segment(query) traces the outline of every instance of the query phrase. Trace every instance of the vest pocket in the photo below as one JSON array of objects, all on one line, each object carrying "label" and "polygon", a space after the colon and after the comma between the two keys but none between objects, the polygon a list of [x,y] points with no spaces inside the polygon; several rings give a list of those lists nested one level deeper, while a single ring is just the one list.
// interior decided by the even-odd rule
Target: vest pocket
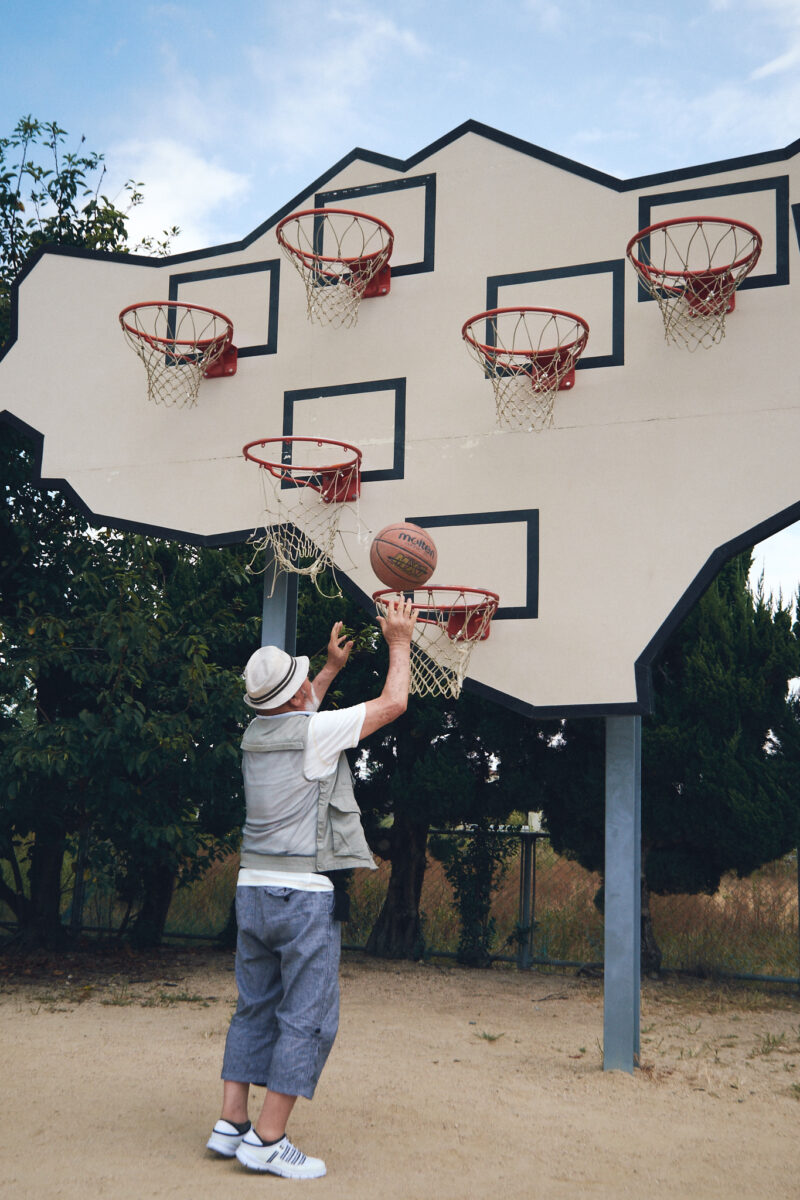
[{"label": "vest pocket", "polygon": [[338,855],[357,852],[363,844],[363,831],[361,825],[361,813],[356,801],[343,796],[339,796],[329,802],[329,812],[334,853]]}]

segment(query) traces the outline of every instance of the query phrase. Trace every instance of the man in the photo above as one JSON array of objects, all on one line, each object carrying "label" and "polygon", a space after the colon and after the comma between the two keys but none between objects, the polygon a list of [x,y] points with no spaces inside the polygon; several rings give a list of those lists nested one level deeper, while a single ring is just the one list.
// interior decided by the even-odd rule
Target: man
[{"label": "man", "polygon": [[[396,600],[378,620],[389,649],[389,666],[381,696],[347,709],[316,712],[331,683],[347,662],[354,643],[342,637],[342,622],[333,625],[325,665],[312,682],[308,680],[309,659],[292,656],[272,645],[253,653],[245,669],[246,702],[256,713],[242,740],[246,812],[236,899],[238,930],[235,974],[240,998],[228,1032],[222,1070],[223,1110],[206,1146],[218,1154],[236,1158],[248,1168],[292,1178],[314,1178],[326,1174],[324,1161],[304,1155],[286,1138],[286,1124],[298,1095],[311,1098],[338,1029],[340,923],[334,918],[334,887],[323,871],[361,867],[376,869],[363,834],[345,751],[406,711],[410,679],[410,644],[416,616],[409,600]],[[253,1128],[247,1118],[250,1082],[267,1087],[261,1112]]]}]

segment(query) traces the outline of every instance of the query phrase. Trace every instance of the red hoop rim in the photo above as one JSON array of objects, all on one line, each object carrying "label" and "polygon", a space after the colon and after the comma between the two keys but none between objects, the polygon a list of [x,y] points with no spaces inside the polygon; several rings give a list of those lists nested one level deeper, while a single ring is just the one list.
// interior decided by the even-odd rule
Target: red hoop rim
[{"label": "red hoop rim", "polygon": [[[295,472],[320,473],[327,473],[360,467],[362,452],[356,447],[348,443],[332,439],[296,436],[287,436],[257,439],[246,444],[242,451],[245,458],[268,470],[277,478],[292,480]],[[253,447],[261,447],[275,444],[282,445],[301,443],[337,447],[355,455],[354,459],[342,462],[321,465],[305,466],[264,459],[252,453]]]},{"label": "red hoop rim", "polygon": [[[722,217],[698,216],[674,218],[655,223],[637,232],[630,240],[626,248],[626,255],[637,270],[647,274],[651,273],[666,277],[689,279],[698,275],[723,274],[745,266],[751,261],[754,266],[763,248],[763,241],[761,233],[746,222]],[[710,224],[724,225],[745,231],[755,239],[755,246],[747,253],[732,263],[698,270],[687,269],[680,271],[657,267],[642,261],[633,253],[634,245],[655,231],[681,225],[701,225]]]},{"label": "red hoop rim", "polygon": [[[151,347],[156,345],[169,347],[184,346],[203,348],[216,344],[224,340],[225,345],[231,344],[233,337],[233,323],[228,316],[212,308],[200,305],[171,300],[139,302],[129,305],[119,313],[119,321],[126,333],[148,343]],[[146,308],[169,308],[203,312],[219,319],[227,324],[227,332],[223,335],[197,340],[160,337],[135,328],[124,319],[127,314]]]},{"label": "red hoop rim", "polygon": [[412,608],[416,610],[427,609],[436,609],[460,612],[476,611],[482,607],[490,607],[495,611],[501,601],[499,595],[486,589],[448,585],[436,585],[428,588],[409,589],[407,594],[404,590],[394,588],[382,589],[372,594],[372,601],[377,602],[390,597],[405,599],[409,596],[426,595],[430,598],[436,593],[452,593],[465,596],[470,595],[479,596],[483,599],[473,605],[449,605],[430,599],[425,603],[412,598]]},{"label": "red hoop rim", "polygon": [[[481,312],[465,321],[461,329],[462,338],[467,341],[481,354],[488,357],[509,356],[515,355],[527,358],[551,355],[559,351],[570,351],[573,347],[581,345],[581,350],[588,339],[590,329],[585,319],[571,312],[552,308],[532,306],[511,306],[491,309]],[[572,341],[550,348],[541,348],[534,350],[507,350],[481,342],[469,331],[469,327],[476,322],[509,313],[527,313],[530,312],[563,317],[575,322],[584,331]]]},{"label": "red hoop rim", "polygon": [[[275,232],[279,244],[296,257],[316,263],[362,263],[381,256],[389,257],[393,248],[394,234],[388,224],[379,218],[360,211],[337,208],[316,208],[297,211],[286,216],[277,224]],[[385,231],[389,238],[388,245],[362,255],[347,256],[325,255],[317,254],[295,246],[285,237],[284,228],[289,222],[304,217],[324,217],[332,214],[353,217],[368,220]]]}]

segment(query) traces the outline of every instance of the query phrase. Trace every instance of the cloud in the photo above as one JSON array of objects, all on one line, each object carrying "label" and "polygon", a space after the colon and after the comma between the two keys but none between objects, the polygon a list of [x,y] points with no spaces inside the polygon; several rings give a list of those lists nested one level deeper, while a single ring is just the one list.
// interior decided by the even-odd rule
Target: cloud
[{"label": "cloud", "polygon": [[798,585],[798,564],[800,560],[800,523],[796,523],[754,547],[754,558],[750,576],[751,585],[756,586],[762,573],[764,577],[764,589],[767,594],[771,593],[776,597],[780,591],[785,603],[792,603],[797,595]]},{"label": "cloud", "polygon": [[181,142],[165,137],[150,139],[132,139],[114,146],[106,156],[109,178],[122,180],[123,176],[144,182],[144,203],[131,212],[128,224],[130,244],[134,245],[146,236],[156,236],[177,223],[182,235],[172,243],[172,250],[184,251],[226,240],[225,236],[220,237],[220,227],[226,227],[225,208],[243,201],[249,187],[249,179]]},{"label": "cloud", "polygon": [[[418,35],[369,5],[353,4],[321,10],[315,3],[294,6],[273,44],[253,47],[248,55],[256,91],[255,102],[242,116],[254,144],[279,153],[282,165],[292,165],[324,152],[330,161],[341,146],[352,147],[353,141],[373,126],[375,111],[389,91],[398,96],[398,77],[408,85],[409,75],[403,71],[403,61],[425,59],[431,51]],[[298,29],[313,28],[312,36],[289,37],[286,21]]]},{"label": "cloud", "polygon": [[524,9],[534,17],[542,32],[547,33],[553,33],[560,29],[563,23],[563,14],[560,6],[547,0],[525,0]]},{"label": "cloud", "polygon": [[788,71],[800,65],[800,38],[796,43],[786,52],[753,71],[750,77],[754,81]]},{"label": "cloud", "polygon": [[753,71],[750,76],[751,80],[755,81],[790,71],[800,65],[800,0],[749,0],[749,6],[755,9],[763,19],[774,22],[784,34],[788,33],[788,48]]}]

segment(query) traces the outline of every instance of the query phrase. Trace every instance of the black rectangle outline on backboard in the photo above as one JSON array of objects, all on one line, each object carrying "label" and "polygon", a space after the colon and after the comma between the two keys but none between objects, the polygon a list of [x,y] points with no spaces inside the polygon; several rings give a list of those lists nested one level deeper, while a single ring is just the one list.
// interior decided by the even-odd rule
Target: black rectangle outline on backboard
[{"label": "black rectangle outline on backboard", "polygon": [[[394,440],[393,463],[391,469],[367,470],[361,473],[362,482],[404,479],[406,408],[406,378],[395,378],[382,380],[291,390],[284,392],[283,436],[288,437],[294,436],[294,405],[308,399],[333,398],[339,396],[394,391]],[[335,420],[329,432],[329,437],[336,438]]]},{"label": "black rectangle outline on backboard", "polygon": [[[175,303],[178,299],[178,290],[181,284],[221,278],[228,278],[236,275],[266,272],[270,275],[267,335],[267,341],[262,344],[246,346],[237,345],[239,358],[277,353],[280,274],[280,259],[274,259],[232,266],[179,273],[174,273],[169,276],[169,300]],[[234,342],[237,342],[236,331],[234,326]]]},{"label": "black rectangle outline on backboard", "polygon": [[357,186],[316,193],[314,203],[315,208],[340,205],[347,208],[352,207],[352,201],[373,195],[394,191],[418,187],[425,188],[423,257],[420,261],[391,267],[391,274],[393,278],[419,273],[434,271],[435,249],[436,186],[436,175],[434,173],[411,178],[390,180],[374,184]]},{"label": "black rectangle outline on backboard", "polygon": [[[502,306],[499,302],[499,292],[501,288],[520,284],[575,277],[583,275],[609,273],[612,279],[612,349],[610,354],[600,355],[584,355],[575,365],[577,370],[624,365],[625,314],[624,283],[625,259],[616,259],[599,262],[573,265],[566,267],[493,276],[487,277],[486,302],[487,311]],[[493,329],[487,327],[486,337],[488,345],[492,345]]]},{"label": "black rectangle outline on backboard", "polygon": [[[653,208],[739,194],[773,190],[775,195],[776,270],[771,275],[748,276],[740,286],[741,290],[789,285],[789,176],[778,176],[769,178],[644,195],[639,197],[639,229],[643,230],[653,224],[651,217]],[[639,303],[655,299],[639,280],[637,292]],[[648,253],[647,239],[643,239],[642,243]]]},{"label": "black rectangle outline on backboard", "polygon": [[526,527],[526,574],[525,605],[519,606],[500,606],[492,620],[515,619],[538,619],[539,541],[539,509],[526,509],[483,513],[452,514],[421,517],[411,516],[404,519],[423,528],[462,527],[471,525],[514,524],[524,523]]}]

